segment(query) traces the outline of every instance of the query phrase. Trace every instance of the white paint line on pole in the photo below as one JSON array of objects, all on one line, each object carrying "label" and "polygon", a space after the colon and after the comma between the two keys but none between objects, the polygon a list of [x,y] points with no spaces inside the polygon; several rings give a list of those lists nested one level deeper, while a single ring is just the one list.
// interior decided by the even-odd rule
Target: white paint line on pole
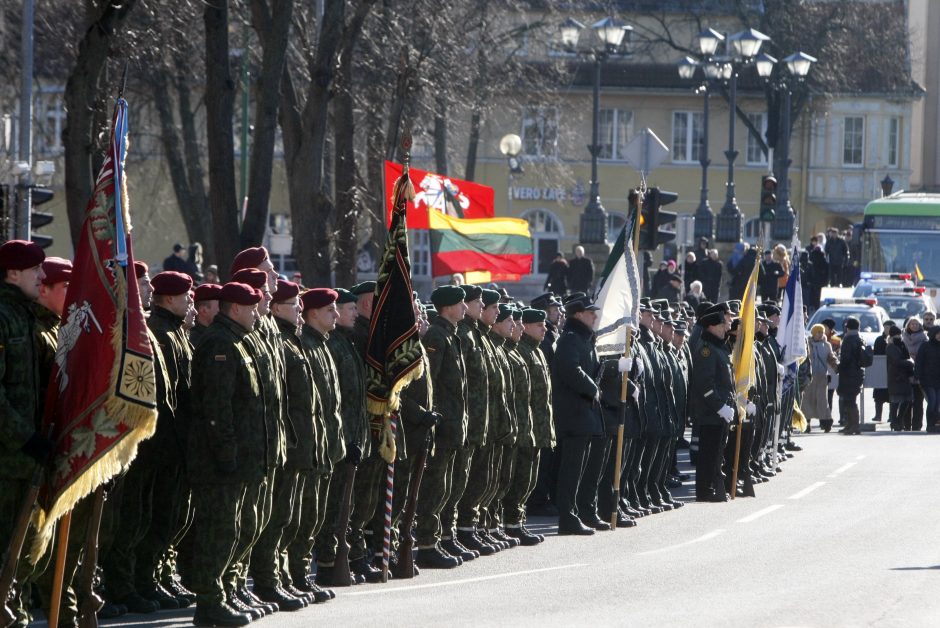
[{"label": "white paint line on pole", "polygon": [[637,555],[640,556],[655,554],[681,548],[706,541],[716,537],[727,531],[724,529],[718,529],[713,531],[695,539],[674,545],[638,553]]},{"label": "white paint line on pole", "polygon": [[834,478],[857,464],[856,462],[849,462],[844,465],[836,470],[827,477]]},{"label": "white paint line on pole", "polygon": [[737,520],[737,523],[749,523],[758,519],[764,516],[781,508],[783,508],[783,504],[776,504],[763,509],[741,519]]},{"label": "white paint line on pole", "polygon": [[825,485],[825,482],[820,481],[813,484],[789,497],[789,499],[795,500],[801,498],[815,490],[820,487]]},{"label": "white paint line on pole", "polygon": [[540,573],[587,566],[587,563],[574,563],[569,564],[545,568],[517,571],[465,579],[408,586],[388,587],[382,587],[364,591],[348,592],[343,592],[343,596],[358,596],[419,590],[425,589],[460,585],[530,574]]}]

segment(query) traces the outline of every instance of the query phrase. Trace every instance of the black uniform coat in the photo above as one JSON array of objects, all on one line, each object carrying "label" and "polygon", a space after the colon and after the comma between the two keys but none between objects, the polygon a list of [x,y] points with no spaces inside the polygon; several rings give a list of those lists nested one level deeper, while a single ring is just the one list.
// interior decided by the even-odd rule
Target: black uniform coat
[{"label": "black uniform coat", "polygon": [[560,435],[569,436],[589,436],[602,435],[604,431],[598,400],[599,389],[594,379],[599,375],[600,365],[595,348],[595,337],[593,331],[577,319],[572,318],[567,321],[563,332],[558,342],[552,367],[553,412]]}]

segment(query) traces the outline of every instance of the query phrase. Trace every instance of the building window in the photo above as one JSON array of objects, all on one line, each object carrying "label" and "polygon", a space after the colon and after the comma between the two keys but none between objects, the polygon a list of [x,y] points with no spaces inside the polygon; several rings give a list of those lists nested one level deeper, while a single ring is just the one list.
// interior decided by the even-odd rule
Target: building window
[{"label": "building window", "polygon": [[552,106],[531,105],[525,109],[522,126],[523,150],[527,157],[555,157],[557,150],[558,120],[558,109]]},{"label": "building window", "polygon": [[896,117],[889,118],[888,128],[887,165],[891,167],[898,167],[899,157],[900,118]]},{"label": "building window", "polygon": [[849,116],[844,118],[843,135],[843,165],[848,166],[862,166],[864,162],[864,118],[856,116]]},{"label": "building window", "polygon": [[598,157],[602,159],[623,161],[624,157],[624,150],[632,134],[633,112],[621,109],[601,109],[599,117],[599,141],[600,149]]},{"label": "building window", "polygon": [[410,239],[409,246],[409,251],[411,259],[412,275],[416,277],[431,277],[430,250],[430,239],[428,230],[410,230],[408,234]]},{"label": "building window", "polygon": [[522,217],[528,221],[531,235],[533,240],[533,271],[538,274],[546,274],[555,256],[560,250],[559,246],[560,238],[563,234],[563,229],[560,220],[550,211],[542,209],[534,209],[524,213]]},{"label": "building window", "polygon": [[674,112],[673,116],[672,145],[672,161],[680,163],[691,163],[698,162],[703,155],[704,143],[704,114],[695,112]]},{"label": "building window", "polygon": [[[762,149],[759,142],[748,129],[746,145],[746,163],[749,165],[767,165],[767,156]],[[748,113],[747,117],[749,121],[760,133],[762,137],[766,138],[767,128],[767,116],[763,113]]]},{"label": "building window", "polygon": [[64,86],[44,86],[37,91],[34,96],[34,122],[35,134],[33,140],[34,149],[40,155],[56,155],[61,153],[63,149],[61,138],[67,115],[64,108]]}]

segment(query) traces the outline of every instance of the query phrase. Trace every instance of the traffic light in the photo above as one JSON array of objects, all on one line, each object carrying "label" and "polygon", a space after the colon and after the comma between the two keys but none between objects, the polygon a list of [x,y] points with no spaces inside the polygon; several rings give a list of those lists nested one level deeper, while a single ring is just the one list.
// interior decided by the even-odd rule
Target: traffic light
[{"label": "traffic light", "polygon": [[777,179],[772,175],[762,175],[760,207],[760,214],[759,219],[763,222],[773,222],[775,218],[775,211],[777,200],[776,194],[777,186]]},{"label": "traffic light", "polygon": [[648,201],[650,193],[649,189],[645,196],[638,190],[632,190],[629,197],[631,208],[635,203],[639,203],[639,232],[638,245],[640,250],[652,250],[656,248],[655,237],[656,222],[652,207]]},{"label": "traffic light", "polygon": [[48,188],[39,186],[31,186],[31,210],[30,224],[31,230],[30,235],[30,239],[44,249],[52,245],[53,241],[53,237],[40,234],[36,234],[33,230],[49,225],[54,219],[54,214],[47,212],[35,211],[35,208],[52,200],[54,196],[54,191]]},{"label": "traffic light", "polygon": [[660,208],[675,202],[679,198],[677,193],[665,191],[655,187],[647,190],[646,194],[643,200],[641,211],[640,237],[639,248],[643,250],[654,250],[661,244],[675,240],[675,232],[671,230],[665,230],[661,227],[675,222],[677,218],[677,213],[664,211]]}]

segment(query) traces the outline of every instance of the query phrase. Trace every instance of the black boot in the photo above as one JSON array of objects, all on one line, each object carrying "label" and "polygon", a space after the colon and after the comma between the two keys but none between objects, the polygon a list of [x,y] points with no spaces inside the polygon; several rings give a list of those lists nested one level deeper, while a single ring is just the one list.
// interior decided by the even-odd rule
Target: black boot
[{"label": "black boot", "polygon": [[236,627],[248,625],[252,621],[252,617],[246,614],[239,612],[227,604],[223,603],[211,605],[197,605],[193,619],[193,623],[197,626],[211,626]]}]

